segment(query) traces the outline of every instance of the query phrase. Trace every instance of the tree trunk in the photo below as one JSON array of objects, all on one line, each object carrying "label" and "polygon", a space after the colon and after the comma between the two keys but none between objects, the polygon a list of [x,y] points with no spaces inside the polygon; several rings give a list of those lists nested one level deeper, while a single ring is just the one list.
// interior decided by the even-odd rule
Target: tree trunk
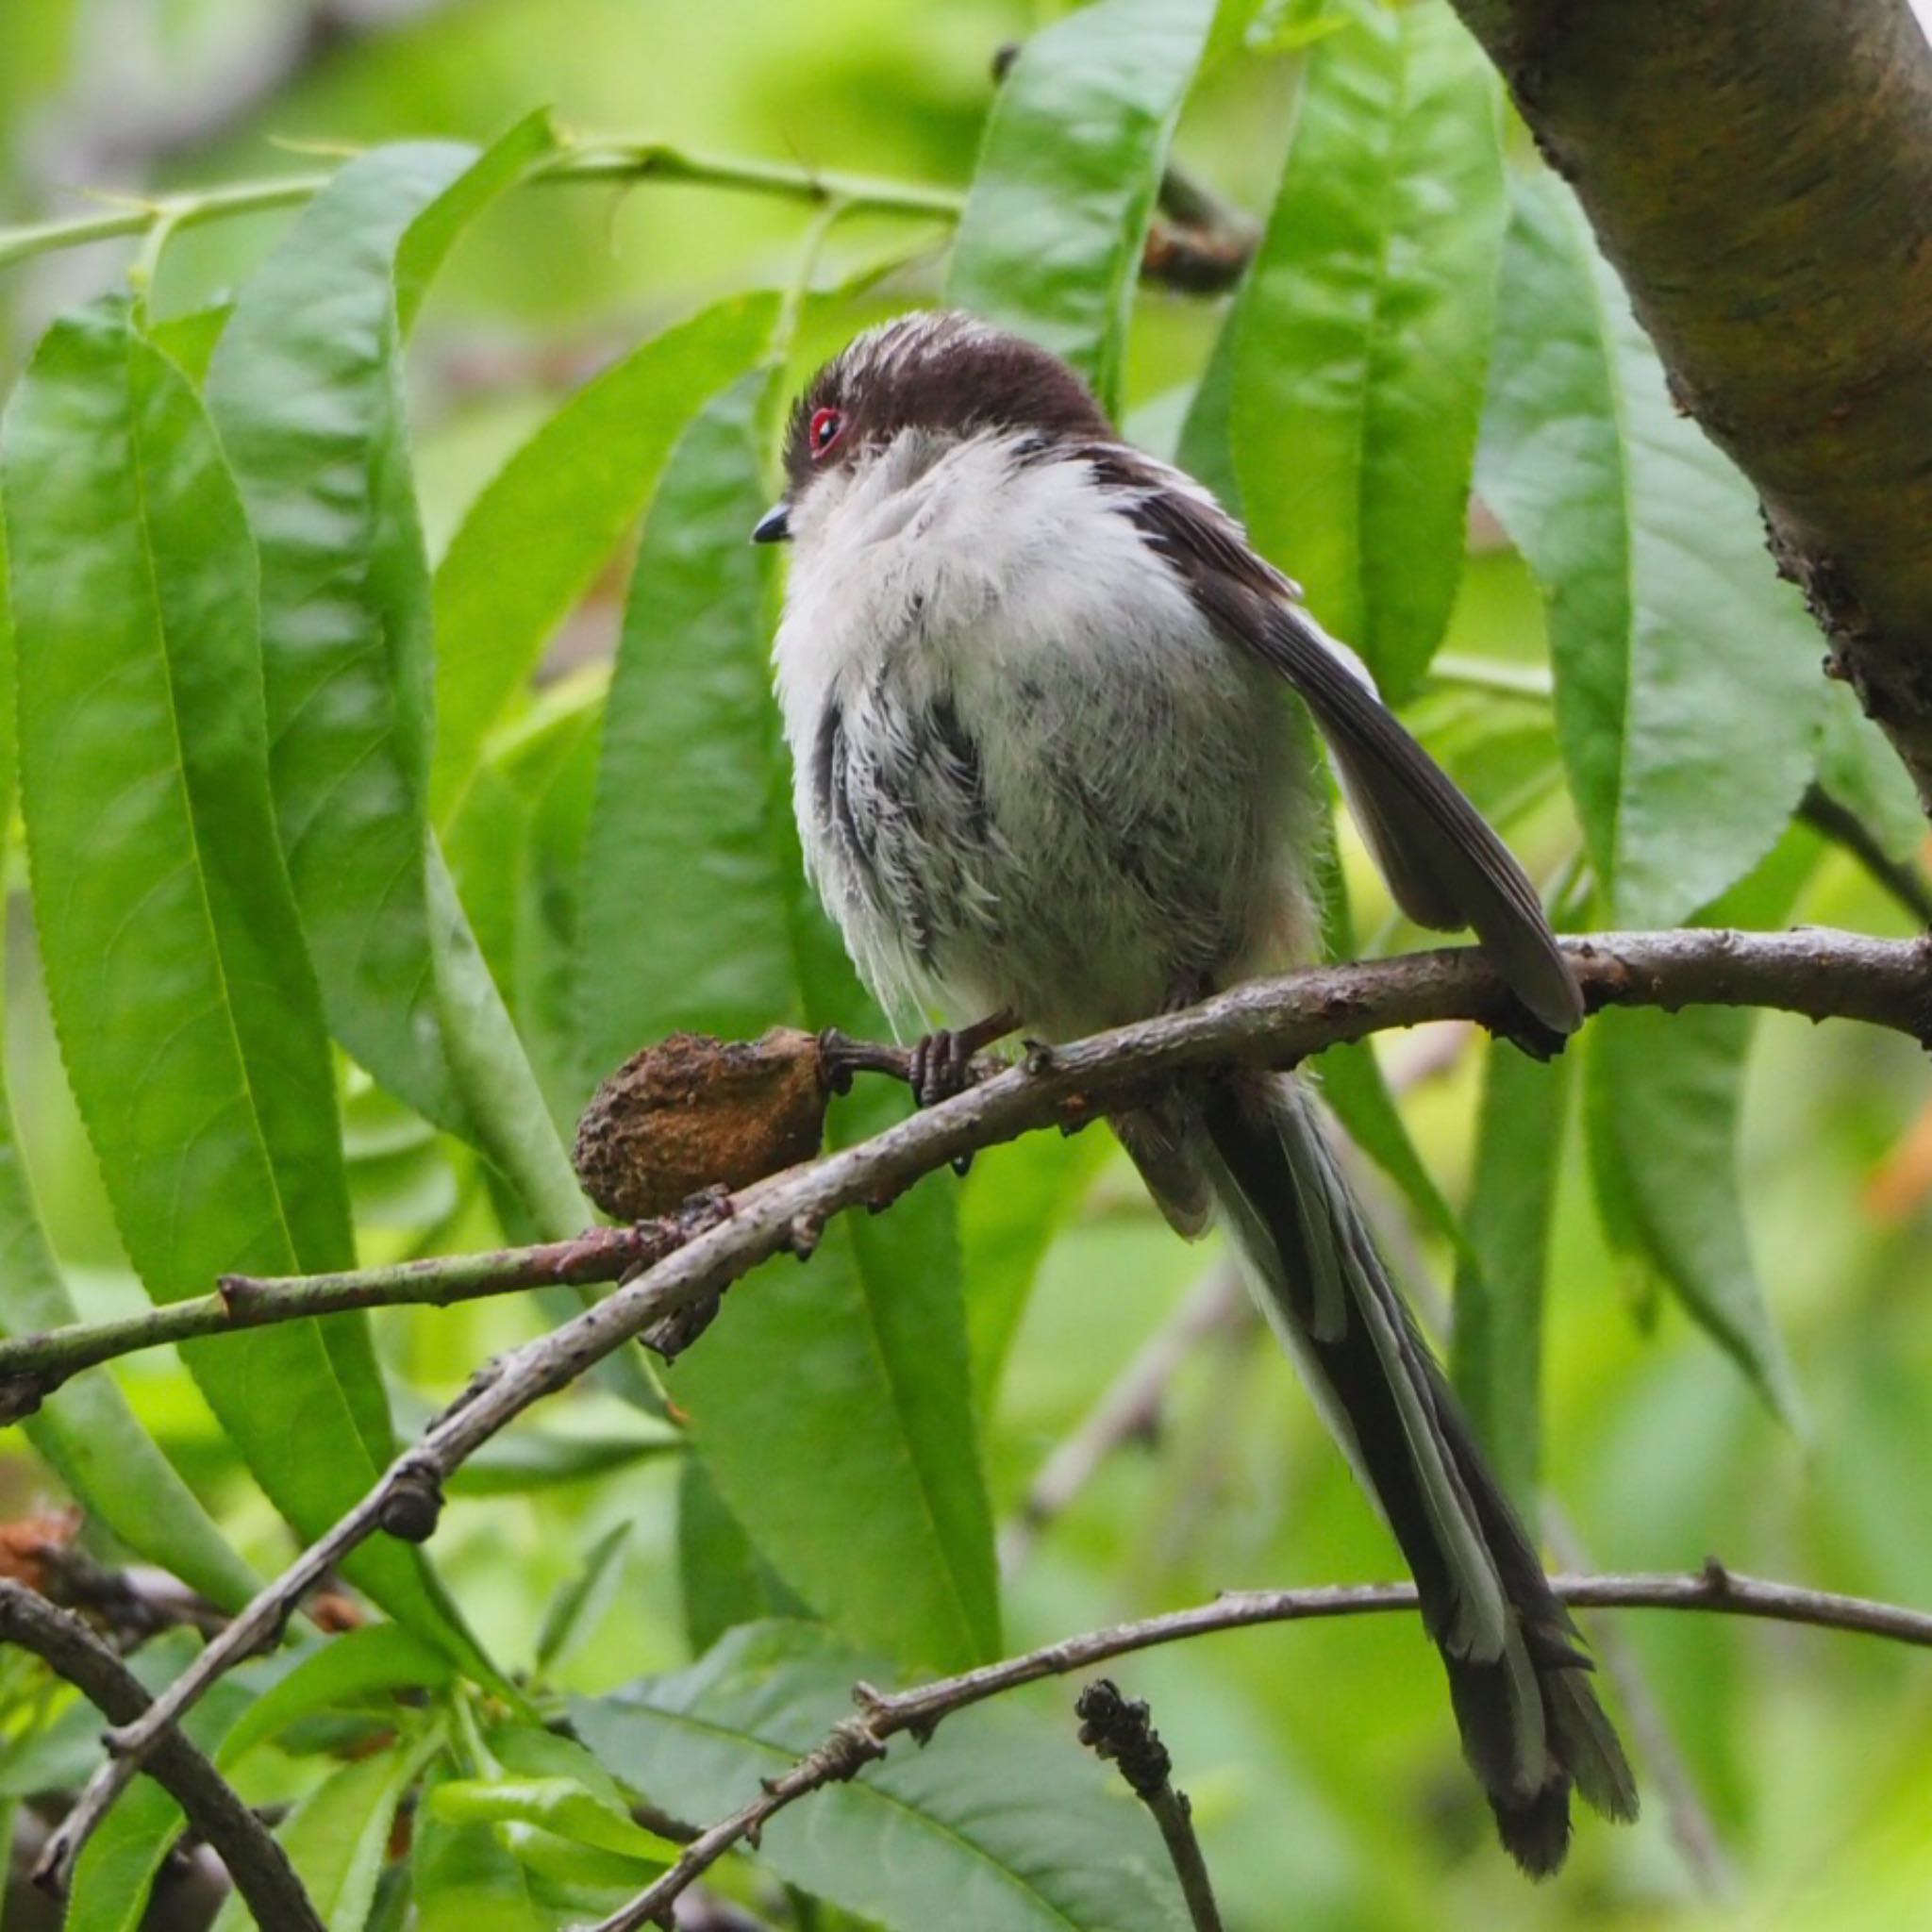
[{"label": "tree trunk", "polygon": [[1830,643],[1829,670],[1853,681],[1867,709],[1890,736],[1932,808],[1932,48],[1903,0],[1455,0],[1504,75],[1546,158],[1573,184],[1670,371],[1676,397],[1757,486],[1779,568],[1800,584]]}]

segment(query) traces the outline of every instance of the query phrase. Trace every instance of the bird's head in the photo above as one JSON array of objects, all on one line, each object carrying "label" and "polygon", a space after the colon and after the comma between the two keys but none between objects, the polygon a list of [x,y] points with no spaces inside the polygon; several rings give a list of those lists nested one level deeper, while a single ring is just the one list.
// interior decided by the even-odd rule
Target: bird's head
[{"label": "bird's head", "polygon": [[777,541],[803,535],[875,464],[894,458],[925,466],[950,444],[983,437],[1024,437],[1082,441],[1110,438],[1110,425],[1079,377],[1059,358],[1028,341],[958,311],[921,311],[867,330],[821,369],[792,407],[785,452],[787,493],[757,525],[753,541]]}]

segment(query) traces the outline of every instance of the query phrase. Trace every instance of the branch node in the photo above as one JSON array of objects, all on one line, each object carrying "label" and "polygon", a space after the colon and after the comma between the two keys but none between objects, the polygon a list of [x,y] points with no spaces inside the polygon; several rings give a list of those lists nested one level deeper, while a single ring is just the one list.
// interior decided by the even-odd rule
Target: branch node
[{"label": "branch node", "polygon": [[824,1218],[816,1213],[802,1213],[791,1218],[787,1230],[787,1247],[801,1261],[809,1259],[819,1246],[824,1231]]},{"label": "branch node", "polygon": [[227,1317],[238,1324],[245,1323],[258,1314],[270,1284],[260,1278],[238,1274],[224,1274],[217,1278],[216,1291]]},{"label": "branch node", "polygon": [[11,1425],[38,1412],[48,1394],[58,1386],[58,1381],[50,1381],[44,1374],[17,1374],[0,1377],[0,1427]]},{"label": "branch node", "polygon": [[429,1464],[421,1462],[407,1465],[396,1472],[379,1507],[377,1520],[381,1530],[402,1541],[416,1543],[426,1542],[436,1531],[444,1502],[439,1473]]},{"label": "branch node", "polygon": [[638,1341],[658,1355],[667,1365],[674,1362],[707,1331],[721,1311],[723,1295],[720,1291],[708,1293],[694,1303],[670,1313],[639,1333]]},{"label": "branch node", "polygon": [[819,1750],[819,1766],[827,1781],[845,1782],[851,1780],[867,1763],[885,1757],[888,1746],[873,1730],[866,1718],[855,1716],[842,1721],[834,1727]]},{"label": "branch node", "polygon": [[1075,1712],[1080,1721],[1079,1741],[1105,1760],[1114,1762],[1130,1788],[1144,1801],[1150,1801],[1169,1784],[1173,1760],[1152,1724],[1148,1703],[1125,1698],[1112,1679],[1102,1677],[1085,1686],[1076,1698]]},{"label": "branch node", "polygon": [[867,1680],[855,1681],[851,1697],[863,1715],[869,1726],[874,1725],[877,1719],[892,1711],[896,1700]]}]

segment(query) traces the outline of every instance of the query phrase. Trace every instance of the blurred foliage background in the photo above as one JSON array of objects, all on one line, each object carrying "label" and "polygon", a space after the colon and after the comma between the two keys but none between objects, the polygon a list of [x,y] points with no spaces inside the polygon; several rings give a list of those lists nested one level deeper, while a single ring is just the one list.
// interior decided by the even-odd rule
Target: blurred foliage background
[{"label": "blurred foliage background", "polygon": [[[1616,1074],[1589,1063],[1545,1102],[1560,1124],[1542,1334],[1541,1478],[1562,1567],[1689,1570],[1712,1552],[1739,1569],[1932,1605],[1932,1123],[1920,1058],[1904,1040],[1770,1016],[1718,1046],[1726,1086],[1702,1136],[1674,1141],[1669,1091],[1623,1118],[1678,1191],[1674,1231],[1622,1197],[1580,1116],[1617,1112]],[[1426,1643],[1392,1617],[1223,1637],[1130,1659],[1118,1674],[1152,1705],[1194,1807],[1230,1924],[1246,1928],[1894,1927],[1932,1913],[1932,1676],[1908,1650],[1769,1624],[1635,1613],[1591,1623],[1645,1785],[1644,1821],[1623,1834],[1586,1824],[1561,1881],[1531,1890],[1491,1847]],[[310,167],[329,146],[431,135],[485,142],[544,105],[565,128],[962,190],[993,98],[992,54],[1055,18],[1055,8],[979,0],[472,0],[309,9],[287,0],[39,0],[0,8],[0,215],[17,223],[90,208],[75,192],[199,185]],[[1401,1562],[1274,1345],[1241,1316],[1218,1250],[1182,1247],[1096,1136],[986,1156],[957,1194],[986,1491],[1003,1533],[1002,1649],[1199,1600],[1221,1589],[1396,1575]],[[808,286],[789,356],[793,377],[870,320],[939,295],[944,225],[854,214],[807,264],[810,209],[754,192],[648,181],[533,189],[496,200],[467,231],[427,299],[408,359],[410,445],[432,559],[506,459],[589,375],[700,306],[738,291]],[[598,1586],[544,1672],[548,1688],[590,1696],[687,1663],[724,1626],[799,1600],[756,1564],[707,1556],[741,1535],[671,1429],[594,1383],[533,1416],[475,1462],[433,1544],[438,1569],[486,1649],[527,1672],[554,1607],[599,1552]],[[449,840],[470,914],[565,1127],[588,1071],[558,1047],[603,675],[623,618],[627,544],[551,641],[537,691],[488,741],[485,781],[503,814]],[[1582,925],[1604,919],[1552,730],[1545,608],[1528,566],[1479,504],[1441,653],[1406,711]],[[17,857],[8,974],[8,1068],[26,1168],[74,1301],[92,1318],[144,1305],[58,1052]],[[349,1070],[342,1077],[357,1241],[367,1258],[486,1245],[529,1225],[476,1156]],[[1274,201],[1303,75],[1334,24],[1311,7],[1230,9],[1229,46],[1190,95],[1174,152],[1216,194],[1261,218]],[[279,1568],[290,1540],[188,1374],[164,1352],[116,1368],[135,1414],[249,1562]],[[1429,1176],[1457,1209],[1470,1198],[1488,1047],[1457,1028],[1382,1039],[1374,1054]],[[1739,920],[1909,933],[1914,920],[1859,859],[1800,820],[1763,864],[1732,867]],[[405,1432],[491,1352],[540,1331],[556,1307],[513,1300],[376,1316],[374,1333]],[[1229,305],[1150,287],[1137,300],[1123,377],[1128,430],[1171,452]],[[0,370],[10,384],[50,318],[122,277],[130,242],[34,256],[0,272]],[[149,302],[165,318],[221,302],[258,267],[291,218],[278,210],[184,230],[171,240]],[[1158,1403],[1049,1522],[1028,1521],[1031,1489],[1150,1344],[1166,1362]],[[1416,1280],[1448,1283],[1458,1264],[1441,1218],[1361,1163],[1388,1241]],[[9,1803],[44,1788],[44,1690],[8,1660]],[[341,1739],[317,1730],[250,1759],[248,1795],[275,1802],[314,1789]],[[1361,951],[1413,944],[1349,834],[1341,858]],[[0,1514],[15,1520],[61,1506],[60,1482],[14,1435],[0,1454]],[[851,1924],[747,1866],[723,1883],[773,1924]],[[1763,1332],[1725,1352],[1685,1308],[1703,1289]],[[1743,785],[1758,754],[1752,719],[1702,719]],[[1632,1027],[1631,1058],[1674,1065],[1683,1022]],[[1041,1734],[1072,1731],[1068,1685],[1021,1694]],[[637,907],[638,972],[649,978],[654,927],[676,904]],[[1372,1106],[1361,1062],[1333,1081],[1351,1119]],[[1542,325],[1504,282],[1501,339]],[[188,1922],[178,1873],[158,1892],[153,1924]],[[779,1392],[809,1365],[764,1358],[748,1369]],[[1478,481],[1524,491],[1487,437]],[[414,1907],[391,1883],[375,1908],[401,1925]],[[727,1319],[689,1371],[732,1347]]]}]

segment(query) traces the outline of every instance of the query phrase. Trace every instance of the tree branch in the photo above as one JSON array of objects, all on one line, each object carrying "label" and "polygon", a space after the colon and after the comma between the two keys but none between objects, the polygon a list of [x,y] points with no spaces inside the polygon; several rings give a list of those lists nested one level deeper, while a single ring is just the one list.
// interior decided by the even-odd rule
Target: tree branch
[{"label": "tree branch", "polygon": [[[1412,1583],[1226,1593],[1210,1604],[1078,1635],[1011,1658],[894,1694],[859,1683],[853,1693],[860,1710],[740,1811],[706,1829],[653,1885],[591,1932],[636,1932],[660,1919],[683,1891],[726,1853],[756,1839],[772,1816],[812,1790],[855,1775],[866,1763],[885,1755],[889,1739],[908,1732],[924,1745],[940,1724],[958,1711],[1024,1685],[1085,1670],[1124,1655],[1231,1629],[1411,1609],[1418,1602]],[[1657,1608],[1734,1615],[1868,1634],[1932,1650],[1932,1613],[1741,1575],[1711,1559],[1696,1574],[1554,1577],[1551,1584],[1560,1600],[1576,1608]]]},{"label": "tree branch", "polygon": [[[1474,948],[1449,948],[1256,980],[1197,1007],[1039,1055],[1023,1070],[981,1060],[982,1082],[960,1099],[784,1182],[790,1215],[808,1223],[864,1200],[889,1195],[957,1157],[1047,1125],[1081,1126],[1121,1097],[1167,1076],[1240,1061],[1286,1064],[1381,1030],[1460,1018],[1507,1031],[1515,1017],[1512,1000]],[[0,1341],[0,1423],[17,1420],[69,1375],[129,1352],[268,1323],[382,1306],[437,1306],[534,1287],[618,1281],[680,1249],[705,1217],[681,1213],[624,1226],[593,1228],[570,1241],[275,1281],[226,1276],[216,1292],[121,1320]],[[1592,1011],[1610,1006],[1751,1006],[1878,1024],[1925,1042],[1932,1030],[1932,949],[1920,941],[1887,941],[1815,927],[1777,934],[1692,927],[1674,932],[1596,935],[1565,941]],[[733,1218],[748,1258],[725,1262],[718,1283],[679,1290],[637,1326],[696,1306],[776,1248],[796,1245],[808,1228]],[[839,1071],[871,1071],[906,1080],[908,1056],[899,1047],[848,1041],[838,1048]]]},{"label": "tree branch", "polygon": [[[56,1857],[69,1861],[163,1731],[227,1669],[273,1636],[302,1596],[332,1566],[378,1529],[420,1541],[434,1532],[443,1484],[470,1455],[537,1401],[569,1385],[614,1349],[647,1330],[694,1333],[702,1324],[672,1321],[704,1309],[758,1263],[781,1251],[809,1255],[828,1217],[859,1205],[883,1206],[920,1178],[960,1157],[1053,1124],[1073,1130],[1180,1074],[1204,1074],[1235,1061],[1280,1065],[1383,1028],[1458,1016],[1507,1029],[1518,1018],[1513,1000],[1476,948],[1454,948],[1255,981],[1191,1008],[1063,1046],[1032,1050],[1023,1065],[987,1073],[976,1086],[862,1142],[756,1184],[688,1218],[679,1244],[591,1309],[485,1368],[414,1448],[398,1457],[370,1495],[245,1607],[137,1722],[111,1735],[113,1750],[54,1840]],[[1932,1022],[1932,956],[1923,944],[1815,930],[1750,934],[1715,928],[1648,934],[1607,934],[1566,943],[1590,1005],[1764,1005],[1820,1018],[1840,1014],[1903,1031],[1923,1041]],[[905,1056],[895,1049],[866,1048],[863,1062],[905,1074]]]},{"label": "tree branch", "polygon": [[1932,473],[1924,457],[1932,438],[1932,47],[1904,0],[1632,0],[1591,8],[1567,0],[1455,0],[1506,77],[1547,159],[1573,184],[1669,369],[1677,397],[1758,488],[1779,565],[1800,584],[1831,641],[1833,661],[1890,735],[1932,804]]},{"label": "tree branch", "polygon": [[[294,1932],[324,1932],[323,1923],[293,1873],[282,1847],[198,1748],[177,1731],[167,1729],[157,1741],[147,1769],[176,1801],[191,1824],[220,1855],[233,1882],[260,1925]],[[148,1692],[106,1644],[75,1614],[51,1605],[18,1581],[0,1578],[0,1640],[35,1653],[114,1723],[131,1723],[151,1707]]]},{"label": "tree branch", "polygon": [[225,1275],[214,1292],[157,1307],[134,1316],[0,1341],[0,1424],[33,1412],[57,1387],[83,1370],[133,1352],[260,1325],[375,1307],[453,1305],[463,1301],[534,1288],[608,1282],[664,1253],[683,1238],[674,1219],[591,1229],[569,1241],[457,1256],[436,1257],[351,1271],[284,1279]]}]

